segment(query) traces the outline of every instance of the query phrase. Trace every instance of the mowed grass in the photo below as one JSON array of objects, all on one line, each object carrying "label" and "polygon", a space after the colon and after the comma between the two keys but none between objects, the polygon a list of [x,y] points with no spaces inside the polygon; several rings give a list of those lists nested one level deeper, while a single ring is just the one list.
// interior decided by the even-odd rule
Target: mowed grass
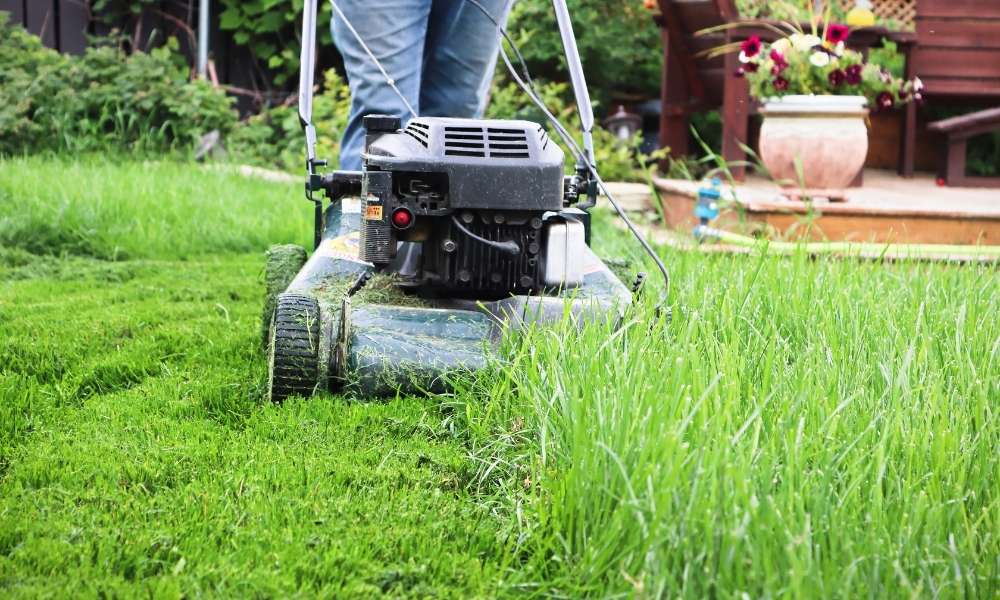
[{"label": "mowed grass", "polygon": [[[4,595],[450,596],[921,597],[996,597],[1000,586],[1000,377],[1000,283],[995,267],[865,263],[667,252],[675,317],[670,325],[654,319],[650,294],[619,331],[600,323],[578,330],[568,324],[508,344],[505,359],[449,396],[369,402],[326,396],[271,406],[264,401],[265,370],[257,339],[263,250],[269,242],[307,242],[310,212],[298,186],[263,183],[184,164],[19,159],[0,163],[0,584]],[[636,256],[631,243],[600,217],[595,246],[607,256]]]}]

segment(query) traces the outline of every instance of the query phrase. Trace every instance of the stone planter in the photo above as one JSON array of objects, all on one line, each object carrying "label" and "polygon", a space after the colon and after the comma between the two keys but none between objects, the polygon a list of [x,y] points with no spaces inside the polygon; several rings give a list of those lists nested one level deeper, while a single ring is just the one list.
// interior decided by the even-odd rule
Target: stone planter
[{"label": "stone planter", "polygon": [[835,199],[843,198],[845,189],[856,177],[864,165],[868,148],[868,139],[866,99],[862,96],[806,95],[791,95],[765,102],[761,110],[764,117],[760,133],[759,147],[761,159],[773,178],[793,197],[808,196]]}]

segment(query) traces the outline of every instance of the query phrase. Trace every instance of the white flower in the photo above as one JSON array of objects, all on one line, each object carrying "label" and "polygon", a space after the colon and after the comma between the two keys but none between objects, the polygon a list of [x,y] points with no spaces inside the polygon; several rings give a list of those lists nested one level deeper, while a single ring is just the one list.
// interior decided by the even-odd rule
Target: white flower
[{"label": "white flower", "polygon": [[913,88],[914,92],[918,93],[924,89],[924,85],[918,77],[913,77]]},{"label": "white flower", "polygon": [[835,45],[833,49],[834,53],[838,56],[842,56],[845,49],[845,45],[842,40]]},{"label": "white flower", "polygon": [[786,54],[791,44],[790,40],[787,38],[782,38],[771,44],[771,48],[777,51],[782,54]]},{"label": "white flower", "polygon": [[826,52],[818,51],[813,53],[810,57],[810,61],[814,66],[822,68],[830,64],[830,56]]},{"label": "white flower", "polygon": [[821,39],[817,36],[812,34],[805,34],[795,33],[790,36],[791,43],[797,51],[805,52],[822,43]]},{"label": "white flower", "polygon": [[748,57],[744,51],[740,51],[738,58],[740,63],[744,63],[745,64],[751,61],[750,57]]}]

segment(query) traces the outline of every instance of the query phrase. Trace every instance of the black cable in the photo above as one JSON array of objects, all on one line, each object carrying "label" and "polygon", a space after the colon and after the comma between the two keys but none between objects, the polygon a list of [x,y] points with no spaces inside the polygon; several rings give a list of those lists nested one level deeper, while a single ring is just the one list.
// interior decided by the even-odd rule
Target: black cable
[{"label": "black cable", "polygon": [[[644,250],[654,262],[664,281],[665,286],[663,304],[669,290],[670,278],[666,266],[615,199],[596,170],[560,121],[548,109],[538,95],[533,85],[527,65],[519,49],[500,22],[477,0],[466,0],[480,10],[496,27],[498,32],[513,50],[525,74],[524,81],[518,75],[501,43],[499,50],[504,63],[510,75],[522,90],[543,113],[569,148],[578,164],[584,164],[619,216]],[[658,305],[658,310],[662,307]]]},{"label": "black cable", "polygon": [[510,240],[506,241],[495,241],[484,238],[474,233],[465,227],[460,221],[457,216],[452,215],[452,222],[462,233],[471,239],[488,246],[494,248],[499,251],[512,256],[517,256],[521,254],[521,246],[514,241]]}]

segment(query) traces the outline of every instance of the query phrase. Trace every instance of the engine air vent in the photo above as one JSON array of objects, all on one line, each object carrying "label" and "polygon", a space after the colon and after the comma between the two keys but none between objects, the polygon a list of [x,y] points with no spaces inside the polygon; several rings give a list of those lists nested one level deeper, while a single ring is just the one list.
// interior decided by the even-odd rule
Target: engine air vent
[{"label": "engine air vent", "polygon": [[429,148],[428,133],[428,127],[424,124],[415,122],[410,122],[403,132],[417,141],[426,148]]},{"label": "engine air vent", "polygon": [[505,158],[530,158],[529,151],[527,142],[526,131],[521,129],[492,128],[488,128],[487,132],[488,134],[489,150],[490,157]]},{"label": "engine air vent", "polygon": [[474,127],[445,127],[445,156],[486,157],[485,153],[484,136],[482,128]]}]

